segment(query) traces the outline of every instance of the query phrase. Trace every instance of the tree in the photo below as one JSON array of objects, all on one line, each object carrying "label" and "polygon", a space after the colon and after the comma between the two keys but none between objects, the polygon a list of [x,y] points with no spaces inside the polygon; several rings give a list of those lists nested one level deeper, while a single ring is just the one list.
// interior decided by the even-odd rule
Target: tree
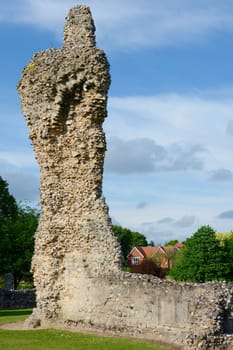
[{"label": "tree", "polygon": [[0,273],[6,273],[10,272],[14,274],[15,289],[22,278],[29,274],[30,270],[31,260],[34,248],[34,235],[38,224],[39,214],[37,210],[22,206],[23,205],[17,205],[16,201],[13,196],[9,192],[7,182],[0,177]]},{"label": "tree", "polygon": [[0,226],[4,220],[7,219],[13,219],[16,217],[17,213],[17,204],[13,196],[9,193],[8,186],[7,182],[3,180],[1,176],[0,177]]},{"label": "tree", "polygon": [[118,225],[113,225],[113,231],[115,235],[118,239],[120,243],[122,251],[123,259],[123,264],[125,264],[125,262],[130,251],[134,246],[147,246],[148,244],[145,236],[142,234],[138,232],[132,231],[130,229],[124,228]]},{"label": "tree", "polygon": [[8,186],[7,182],[0,177],[0,272],[7,272],[8,264],[8,257],[9,259],[11,241],[9,236],[10,234],[9,226],[12,222],[17,217],[18,209],[17,204],[13,196],[9,193]]},{"label": "tree", "polygon": [[225,242],[225,241],[232,238],[233,236],[233,232],[231,231],[227,232],[219,233],[221,232],[216,232],[216,238],[220,241],[223,246]]},{"label": "tree", "polygon": [[176,240],[171,240],[167,242],[163,245],[166,246],[174,246],[175,245],[180,241]]},{"label": "tree", "polygon": [[231,235],[226,236],[223,241],[220,241],[220,244],[223,248],[224,249],[227,263],[228,263],[225,277],[225,280],[229,282],[233,282],[233,232],[231,232]]},{"label": "tree", "polygon": [[11,244],[10,246],[11,250],[9,255],[8,264],[8,271],[12,272],[14,276],[14,283],[16,287],[23,278],[27,278],[30,274],[31,261],[34,250],[34,237],[38,224],[39,216],[39,212],[35,209],[28,207],[19,206],[17,218],[11,222],[9,226],[10,230],[10,234]]},{"label": "tree", "polygon": [[174,279],[182,281],[190,281],[201,282],[215,280],[225,280],[229,274],[230,270],[229,262],[228,262],[226,249],[222,246],[221,246],[219,241],[216,237],[215,232],[210,226],[203,226],[191,237],[186,240],[179,259],[173,268],[171,269],[170,274]]}]

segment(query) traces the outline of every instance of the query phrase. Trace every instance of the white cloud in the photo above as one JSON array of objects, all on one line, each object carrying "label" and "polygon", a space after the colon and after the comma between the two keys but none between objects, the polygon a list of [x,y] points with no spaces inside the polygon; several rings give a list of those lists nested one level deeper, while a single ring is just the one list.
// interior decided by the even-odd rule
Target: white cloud
[{"label": "white cloud", "polygon": [[[180,241],[184,241],[188,237],[192,235],[197,229],[197,226],[193,227],[196,220],[194,216],[184,216],[179,219],[175,221],[173,218],[167,217],[161,219],[156,222],[151,222],[143,223],[139,226],[139,230],[145,234],[148,238],[148,240],[153,240],[157,244],[163,244],[167,241],[172,239],[176,239]],[[180,229],[177,231],[177,227]],[[186,230],[189,229],[189,232]]]},{"label": "white cloud", "polygon": [[233,120],[229,120],[226,127],[226,132],[228,136],[233,137]]},{"label": "white cloud", "polygon": [[105,167],[106,171],[124,174],[135,172],[138,173],[145,173],[154,171],[155,164],[163,159],[166,155],[166,151],[162,146],[158,145],[152,140],[144,138],[128,140],[125,140],[117,138],[111,138],[108,143],[108,150],[105,163]]},{"label": "white cloud", "polygon": [[105,170],[109,172],[121,174],[138,173],[147,173],[159,171],[177,171],[198,170],[202,170],[204,166],[202,158],[202,155],[205,151],[203,147],[199,145],[185,144],[180,144],[176,143],[168,146],[167,148],[162,145],[159,145],[151,139],[147,138],[141,138],[126,140],[114,137],[108,140],[108,150],[105,163]]},{"label": "white cloud", "polygon": [[[123,140],[121,147],[129,154],[133,153],[133,148],[129,147],[126,148],[127,141],[132,140],[132,134],[134,139],[148,139],[156,145],[162,147],[164,151],[159,153],[168,161],[164,165],[164,170],[187,169],[205,169],[212,172],[216,169],[228,169],[233,172],[232,161],[232,154],[233,138],[226,136],[226,128],[232,118],[233,104],[233,99],[226,90],[224,94],[219,93],[220,98],[216,99],[215,95],[218,92],[202,92],[200,91],[195,94],[163,94],[152,96],[111,97],[109,100],[109,116],[106,121],[104,127],[106,131],[107,141],[110,153],[113,146],[112,141],[116,137]],[[160,166],[154,166],[154,170],[162,170],[162,164],[160,160]],[[147,156],[151,155],[152,148],[147,147]],[[127,157],[128,154],[122,153],[122,157]],[[152,161],[150,157],[150,167]],[[146,168],[149,169],[149,163]]]},{"label": "white cloud", "polygon": [[201,155],[205,153],[205,149],[201,145],[195,144],[186,144],[174,143],[167,148],[167,152],[168,156],[164,163],[165,164],[158,165],[155,169],[159,171],[177,171],[198,170],[202,170],[204,167],[204,162]]},{"label": "white cloud", "polygon": [[24,171],[14,168],[16,169],[9,169],[5,170],[1,169],[1,177],[6,180],[9,185],[9,191],[14,197],[17,201],[21,201],[29,203],[30,206],[34,206],[38,205],[39,201],[39,175],[34,175],[29,172]]},{"label": "white cloud", "polygon": [[27,24],[47,30],[51,30],[56,32],[60,30],[64,23],[64,18],[69,8],[77,4],[76,1],[69,0],[65,2],[60,0],[17,0],[13,3],[5,1],[4,7],[2,4],[0,19],[2,22],[19,23]]},{"label": "white cloud", "polygon": [[143,209],[147,207],[147,202],[146,201],[142,201],[138,203],[136,207],[138,209]]},{"label": "white cloud", "polygon": [[213,181],[223,182],[228,181],[233,181],[233,172],[228,169],[220,168],[222,169],[217,169],[210,172],[210,180]]},{"label": "white cloud", "polygon": [[180,219],[175,222],[174,225],[178,227],[188,227],[193,226],[193,225],[195,221],[195,216],[191,216],[185,215],[187,216],[184,216]]},{"label": "white cloud", "polygon": [[159,224],[163,224],[162,225],[166,224],[170,224],[174,222],[174,219],[170,217],[166,217],[162,218],[156,222]]},{"label": "white cloud", "polygon": [[38,169],[38,166],[36,162],[32,151],[28,150],[20,151],[1,151],[0,149],[0,160],[1,166],[7,166],[7,165],[20,168],[33,168]]},{"label": "white cloud", "polygon": [[[232,30],[233,26],[233,3],[229,0],[225,0],[223,4],[216,0],[192,0],[188,1],[180,0],[144,0],[143,2],[138,0],[117,1],[111,0],[86,0],[84,3],[90,6],[95,20],[99,40],[108,44],[109,47],[117,47],[132,48],[148,46],[175,45],[181,43],[189,43],[202,40],[207,36],[216,31],[223,31]],[[64,22],[64,18],[69,8],[77,4],[77,0],[21,0],[13,3],[5,1],[1,8],[0,21],[24,23],[55,32],[61,35]]]},{"label": "white cloud", "polygon": [[217,217],[217,218],[222,219],[227,219],[232,220],[233,218],[233,210],[229,210],[227,211],[221,212]]}]

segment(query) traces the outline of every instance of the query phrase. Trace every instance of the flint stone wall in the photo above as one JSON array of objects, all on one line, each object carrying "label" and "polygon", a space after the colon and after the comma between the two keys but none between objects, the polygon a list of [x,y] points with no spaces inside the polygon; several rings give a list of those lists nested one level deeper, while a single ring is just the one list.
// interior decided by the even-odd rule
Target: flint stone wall
[{"label": "flint stone wall", "polygon": [[116,333],[161,341],[183,346],[184,348],[203,349],[220,349],[231,343],[233,330],[232,315],[233,285],[211,282],[202,284],[186,283],[179,283],[163,280],[153,276],[127,273],[112,274],[97,276],[91,272],[88,259],[83,260],[80,256],[72,254],[66,258],[65,281],[67,288],[62,295],[60,303],[60,319],[64,320],[64,324],[82,329],[99,329],[112,333]]},{"label": "flint stone wall", "polygon": [[30,308],[34,308],[36,305],[36,301],[35,290],[12,290],[0,289],[0,309],[17,309]]},{"label": "flint stone wall", "polygon": [[37,306],[28,322],[32,326],[47,326],[66,325],[78,328],[110,331],[147,338],[163,340],[195,349],[220,349],[231,337],[232,329],[231,318],[232,296],[232,286],[219,284],[178,284],[143,275],[122,273],[120,266],[120,247],[112,231],[111,222],[102,192],[103,163],[106,145],[102,124],[106,115],[107,93],[110,81],[109,67],[105,54],[95,46],[94,25],[89,8],[85,6],[76,6],[69,12],[65,26],[64,43],[62,49],[51,49],[36,54],[24,70],[18,88],[21,98],[22,109],[27,121],[33,146],[41,171],[41,216],[35,240],[35,253],[32,264],[36,294]]}]

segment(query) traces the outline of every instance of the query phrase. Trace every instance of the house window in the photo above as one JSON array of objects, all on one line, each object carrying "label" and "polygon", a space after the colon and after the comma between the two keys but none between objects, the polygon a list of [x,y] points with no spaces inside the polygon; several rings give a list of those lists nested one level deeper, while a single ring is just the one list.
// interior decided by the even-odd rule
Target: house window
[{"label": "house window", "polygon": [[139,265],[139,257],[132,257],[131,260],[132,265]]}]

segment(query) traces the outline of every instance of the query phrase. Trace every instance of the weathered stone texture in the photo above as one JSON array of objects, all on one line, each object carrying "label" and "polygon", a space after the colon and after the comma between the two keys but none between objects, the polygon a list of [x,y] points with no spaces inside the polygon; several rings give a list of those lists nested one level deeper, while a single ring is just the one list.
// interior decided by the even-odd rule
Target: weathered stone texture
[{"label": "weathered stone texture", "polygon": [[123,335],[162,341],[181,346],[185,349],[222,349],[232,342],[233,325],[231,315],[233,286],[219,283],[205,283],[201,284],[187,283],[179,283],[163,280],[153,276],[127,273],[95,276],[78,261],[76,256],[71,254],[67,260],[67,270],[73,271],[72,275],[65,276],[65,282],[68,288],[62,296],[61,307],[61,319],[65,320],[64,323],[82,330],[93,329],[100,329],[111,334],[117,333]]},{"label": "weathered stone texture", "polygon": [[107,93],[110,81],[108,62],[103,52],[95,47],[94,25],[88,6],[77,6],[72,9],[68,15],[65,27],[64,44],[61,49],[52,49],[36,54],[24,70],[18,86],[22,106],[30,131],[30,136],[41,171],[41,203],[42,213],[36,236],[35,249],[32,265],[37,296],[37,306],[30,320],[32,325],[47,325],[54,326],[58,323],[79,328],[119,332],[130,335],[163,340],[195,349],[219,349],[230,339],[233,329],[231,314],[233,290],[231,286],[223,284],[179,284],[167,281],[163,281],[151,276],[124,273],[120,272],[120,252],[119,245],[113,234],[106,204],[102,195],[102,184],[103,166],[106,144],[102,126],[106,113]]},{"label": "weathered stone texture", "polygon": [[111,271],[120,271],[120,252],[118,243],[113,235],[107,207],[102,194],[102,180],[104,156],[106,148],[105,136],[102,127],[106,112],[107,93],[110,81],[109,66],[104,52],[95,47],[94,30],[94,25],[89,9],[85,6],[79,6],[72,9],[68,15],[65,27],[64,46],[60,49],[53,49],[37,53],[24,70],[18,86],[23,110],[30,130],[30,136],[41,171],[41,204],[42,212],[39,227],[36,235],[35,250],[32,266],[37,294],[37,312],[40,318],[54,318],[59,307],[60,294],[64,288],[64,270],[66,262],[66,255],[71,252],[77,252],[84,260],[86,256],[91,257],[91,269],[96,273]]}]

